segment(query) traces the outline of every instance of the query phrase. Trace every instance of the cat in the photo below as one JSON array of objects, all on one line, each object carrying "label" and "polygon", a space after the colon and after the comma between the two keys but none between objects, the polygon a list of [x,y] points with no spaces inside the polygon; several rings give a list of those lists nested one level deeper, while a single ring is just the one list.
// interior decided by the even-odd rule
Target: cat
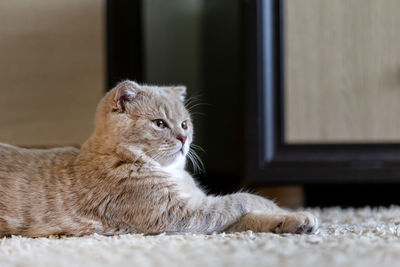
[{"label": "cat", "polygon": [[291,212],[280,208],[270,200],[248,193],[237,193],[221,196],[207,195],[185,169],[185,162],[193,136],[193,125],[184,101],[186,88],[182,86],[172,86],[166,87],[143,85],[128,80],[120,83],[103,97],[98,105],[95,118],[95,127],[93,133],[80,149],[69,147],[46,149],[26,149],[4,144],[0,144],[0,236],[20,235],[30,237],[43,237],[54,235],[82,236],[95,233],[105,235],[129,233],[157,234],[162,233],[192,233],[207,234],[223,232],[244,231],[286,233],[314,233],[318,226],[318,219],[309,212]]}]

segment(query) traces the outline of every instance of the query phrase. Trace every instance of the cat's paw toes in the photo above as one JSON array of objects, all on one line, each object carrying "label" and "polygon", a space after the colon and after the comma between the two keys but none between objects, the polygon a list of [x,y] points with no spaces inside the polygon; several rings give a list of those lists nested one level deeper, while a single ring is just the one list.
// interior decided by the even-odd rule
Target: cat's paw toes
[{"label": "cat's paw toes", "polygon": [[284,233],[305,234],[310,234],[315,233],[318,228],[318,219],[312,214],[308,212],[294,212],[292,213],[286,214],[282,217],[282,221],[280,221],[273,231],[276,233]]}]

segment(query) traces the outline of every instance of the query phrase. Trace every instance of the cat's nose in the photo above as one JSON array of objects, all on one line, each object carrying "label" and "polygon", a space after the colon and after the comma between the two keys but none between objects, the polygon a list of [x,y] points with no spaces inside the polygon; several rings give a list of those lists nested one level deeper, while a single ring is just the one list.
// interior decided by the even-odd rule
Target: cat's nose
[{"label": "cat's nose", "polygon": [[184,145],[187,138],[187,136],[179,135],[178,134],[177,138],[180,142],[181,140],[182,145]]}]

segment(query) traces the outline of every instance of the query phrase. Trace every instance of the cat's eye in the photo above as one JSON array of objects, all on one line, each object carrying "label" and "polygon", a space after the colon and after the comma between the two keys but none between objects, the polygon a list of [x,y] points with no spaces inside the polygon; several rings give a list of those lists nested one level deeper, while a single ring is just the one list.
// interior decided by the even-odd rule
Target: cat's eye
[{"label": "cat's eye", "polygon": [[158,120],[154,120],[154,123],[158,126],[156,127],[163,128],[167,127],[166,122],[165,124],[164,120],[160,119],[156,119]]},{"label": "cat's eye", "polygon": [[186,130],[188,128],[187,123],[187,121],[183,121],[181,124],[181,127]]}]

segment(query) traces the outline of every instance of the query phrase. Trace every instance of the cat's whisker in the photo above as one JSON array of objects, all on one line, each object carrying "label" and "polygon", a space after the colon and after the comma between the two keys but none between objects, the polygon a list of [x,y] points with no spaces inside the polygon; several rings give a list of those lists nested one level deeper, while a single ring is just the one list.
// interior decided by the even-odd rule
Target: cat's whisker
[{"label": "cat's whisker", "polygon": [[207,103],[202,100],[204,99],[193,97],[190,98],[186,101],[184,105],[185,105],[185,107],[189,110],[193,109],[195,106],[200,105],[206,105]]},{"label": "cat's whisker", "polygon": [[198,173],[198,170],[199,168],[197,163],[194,159],[190,151],[189,151],[187,155],[190,160],[192,164],[194,173]]},{"label": "cat's whisker", "polygon": [[188,154],[187,154],[193,166],[194,172],[197,173],[205,173],[205,170],[204,165],[202,161],[199,156],[198,156],[194,150],[189,150]]},{"label": "cat's whisker", "polygon": [[199,107],[197,106],[209,105],[208,103],[200,102],[201,103],[196,103],[192,105],[187,107],[187,110],[190,112],[192,112],[194,108]]},{"label": "cat's whisker", "polygon": [[191,150],[193,156],[196,160],[197,161],[199,166],[198,166],[201,172],[205,173],[205,168],[204,164],[201,159],[193,149],[192,152]]},{"label": "cat's whisker", "polygon": [[205,173],[204,168],[201,164],[202,164],[200,160],[194,155],[192,155],[195,160],[197,164],[198,173],[200,174],[201,173]]},{"label": "cat's whisker", "polygon": [[190,154],[193,159],[196,163],[197,167],[199,171],[205,173],[205,169],[204,164],[201,159],[194,150],[197,149],[205,153],[207,152],[201,147],[197,145],[192,143],[190,147],[192,149],[190,149],[188,154]]},{"label": "cat's whisker", "polygon": [[185,102],[184,104],[186,108],[187,107],[194,103],[201,101],[203,100],[201,98],[192,96],[193,97],[188,98]]},{"label": "cat's whisker", "polygon": [[185,102],[185,107],[189,107],[191,104],[195,103],[197,103],[195,102],[199,100],[195,100],[191,98],[190,100],[189,98],[189,100]]},{"label": "cat's whisker", "polygon": [[200,150],[201,151],[205,153],[208,153],[200,146],[192,143],[190,146],[191,146],[191,148]]},{"label": "cat's whisker", "polygon": [[199,116],[204,116],[207,114],[200,112],[190,112],[190,115]]}]

